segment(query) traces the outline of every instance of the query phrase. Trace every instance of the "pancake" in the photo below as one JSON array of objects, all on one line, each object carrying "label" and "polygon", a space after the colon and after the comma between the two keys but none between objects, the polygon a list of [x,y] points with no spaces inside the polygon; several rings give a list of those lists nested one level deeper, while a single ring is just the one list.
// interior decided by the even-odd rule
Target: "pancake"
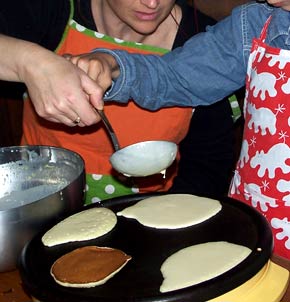
[{"label": "pancake", "polygon": [[213,199],[187,194],[166,194],[168,195],[157,196],[146,198],[136,203],[135,205],[128,207],[117,213],[117,216],[123,216],[127,218],[133,218],[143,225],[160,229],[175,229],[187,227],[200,223],[201,223],[215,215],[223,208],[219,201]]},{"label": "pancake", "polygon": [[81,241],[94,239],[103,235],[107,233],[113,229],[117,222],[117,218],[114,212],[107,208],[95,207],[97,208],[88,209],[70,216],[57,224],[45,233],[42,238],[42,241],[44,245],[49,247],[69,242],[77,241]]},{"label": "pancake", "polygon": [[66,287],[87,288],[94,287],[105,283],[124,267],[131,258],[132,257],[127,255],[122,251],[114,248],[91,246],[85,246],[66,254],[55,261],[51,268],[50,273],[56,282],[61,285]]},{"label": "pancake", "polygon": [[234,267],[244,260],[252,252],[249,248],[239,245],[223,241],[211,242],[190,246],[180,250],[168,257],[163,263],[161,267],[161,272],[164,279],[160,287],[160,292],[167,292],[179,289],[198,284],[218,276]]}]

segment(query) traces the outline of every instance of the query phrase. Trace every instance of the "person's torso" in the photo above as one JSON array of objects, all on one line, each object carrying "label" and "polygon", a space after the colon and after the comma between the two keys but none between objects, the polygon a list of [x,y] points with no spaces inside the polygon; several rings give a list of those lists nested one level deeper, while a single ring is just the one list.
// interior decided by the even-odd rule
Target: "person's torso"
[{"label": "person's torso", "polygon": [[[30,102],[25,102],[24,111],[24,123],[23,128],[24,132],[23,143],[34,144],[54,145],[65,147],[79,153],[84,158],[86,165],[86,172],[90,174],[103,175],[116,174],[110,165],[109,158],[113,151],[112,145],[105,128],[101,122],[96,125],[91,127],[81,128],[77,127],[71,128],[49,122],[39,118],[35,113]],[[119,105],[115,103],[106,104],[105,109],[107,115],[110,120],[122,147],[141,141],[152,140],[165,140],[172,141],[178,144],[186,134],[192,114],[192,108],[170,108],[164,109],[154,112],[148,111],[140,108],[132,102],[127,105]],[[68,24],[65,32],[56,52],[61,55],[65,53],[78,54],[88,52],[97,47],[103,47],[113,49],[117,48],[126,50],[135,53],[154,53],[161,55],[167,52],[168,50],[132,42],[125,41],[107,36],[85,27],[71,18]],[[176,174],[177,162],[167,170],[167,176],[164,181],[161,175],[147,178],[138,184],[138,188],[146,190],[167,189],[171,184],[172,178]],[[91,18],[87,14],[85,17]],[[89,18],[88,22],[93,22]]]},{"label": "person's torso", "polygon": [[245,122],[242,146],[239,160],[234,175],[230,192],[230,196],[247,203],[259,210],[268,220],[272,227],[275,239],[275,252],[290,259],[290,142],[290,104],[289,100],[290,92],[290,51],[269,46],[264,43],[267,31],[267,22],[259,40],[255,38],[249,60],[247,79],[247,90],[244,107]]}]

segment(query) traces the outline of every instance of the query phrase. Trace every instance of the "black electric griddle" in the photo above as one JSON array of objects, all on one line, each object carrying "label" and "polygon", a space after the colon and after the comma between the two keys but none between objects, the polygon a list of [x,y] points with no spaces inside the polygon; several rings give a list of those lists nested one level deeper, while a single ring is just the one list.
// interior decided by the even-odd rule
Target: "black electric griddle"
[{"label": "black electric griddle", "polygon": [[[45,247],[40,240],[44,232],[40,233],[25,246],[20,258],[19,269],[24,286],[31,295],[42,302],[143,302],[196,302],[208,300],[223,294],[237,287],[255,275],[267,262],[271,256],[273,241],[271,230],[268,223],[264,217],[252,207],[229,198],[221,200],[222,210],[212,218],[195,226],[174,230],[161,230],[143,226],[135,220],[118,216],[118,221],[114,229],[107,234],[96,239],[80,242],[62,244],[54,247]],[[159,289],[163,279],[160,270],[163,261],[176,251],[188,246],[212,241],[225,241],[246,246],[252,249],[252,253],[242,262],[237,266],[229,271],[217,277],[202,283],[182,289],[165,293],[160,293]],[[50,268],[54,261],[63,255],[79,247],[93,245],[117,248],[132,256],[132,260],[119,272],[105,284],[90,289],[82,289],[63,287],[57,284],[50,275]],[[89,206],[85,209],[97,206],[104,206],[112,209],[115,213],[147,197],[155,196],[161,194],[138,194],[106,200],[103,204]]]}]

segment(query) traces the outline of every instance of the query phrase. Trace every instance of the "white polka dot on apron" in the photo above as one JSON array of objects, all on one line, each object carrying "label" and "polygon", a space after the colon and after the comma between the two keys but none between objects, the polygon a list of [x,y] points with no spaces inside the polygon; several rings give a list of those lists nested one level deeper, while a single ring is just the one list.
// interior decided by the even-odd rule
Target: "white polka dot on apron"
[{"label": "white polka dot on apron", "polygon": [[108,194],[113,194],[115,191],[115,187],[112,185],[107,185],[105,188],[105,192]]},{"label": "white polka dot on apron", "polygon": [[131,189],[133,193],[139,193],[139,188],[135,187],[132,187]]},{"label": "white polka dot on apron", "polygon": [[92,178],[95,180],[100,180],[101,179],[103,175],[97,174],[92,174]]},{"label": "white polka dot on apron", "polygon": [[91,200],[92,203],[98,203],[102,200],[101,199],[97,197],[93,197]]}]

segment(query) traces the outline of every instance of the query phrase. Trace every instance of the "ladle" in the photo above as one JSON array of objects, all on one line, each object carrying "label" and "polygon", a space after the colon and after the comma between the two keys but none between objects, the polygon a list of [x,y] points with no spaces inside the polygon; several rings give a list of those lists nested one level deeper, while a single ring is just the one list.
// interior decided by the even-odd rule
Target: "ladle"
[{"label": "ladle", "polygon": [[103,122],[106,127],[109,134],[111,138],[113,146],[115,150],[116,151],[117,151],[121,148],[120,147],[118,140],[114,131],[108,119],[103,110],[97,110],[97,111],[101,118]]},{"label": "ladle", "polygon": [[114,169],[125,175],[125,176],[142,177],[160,173],[165,175],[165,170],[172,164],[176,157],[177,151],[177,145],[173,142],[158,140],[154,141],[146,141],[133,144],[119,150],[111,155],[110,161]]},{"label": "ladle", "polygon": [[121,149],[115,133],[110,123],[103,110],[97,110],[103,122],[107,129],[112,141],[115,151],[110,158],[110,161],[114,169],[128,177],[142,177],[160,173],[165,173],[166,168],[170,166],[176,158],[177,150],[177,145],[172,142],[159,140],[155,141],[147,141],[141,142],[122,148]]}]

